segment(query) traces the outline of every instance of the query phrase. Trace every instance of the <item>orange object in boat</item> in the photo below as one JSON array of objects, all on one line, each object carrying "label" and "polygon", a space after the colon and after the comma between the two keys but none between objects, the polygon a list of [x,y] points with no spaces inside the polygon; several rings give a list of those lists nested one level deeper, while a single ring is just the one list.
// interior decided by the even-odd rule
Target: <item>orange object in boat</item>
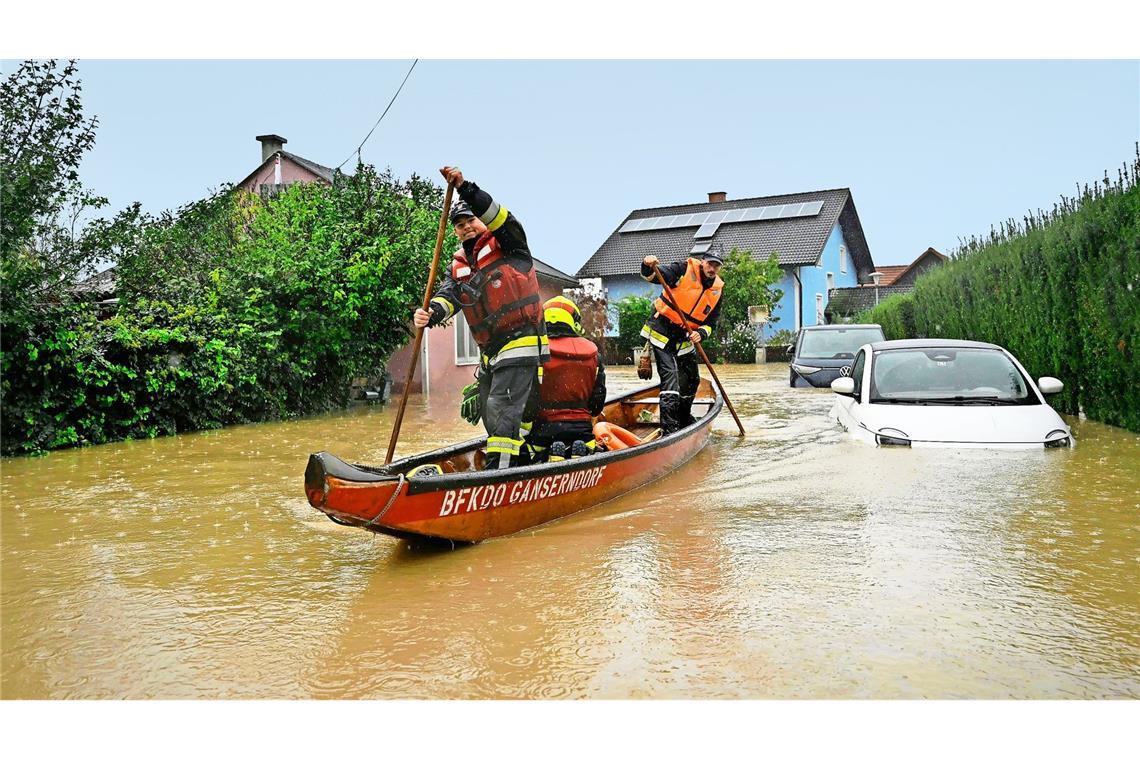
[{"label": "orange object in boat", "polygon": [[604,422],[597,422],[593,428],[595,439],[611,451],[622,449],[637,445],[643,442],[637,435],[615,424]]}]

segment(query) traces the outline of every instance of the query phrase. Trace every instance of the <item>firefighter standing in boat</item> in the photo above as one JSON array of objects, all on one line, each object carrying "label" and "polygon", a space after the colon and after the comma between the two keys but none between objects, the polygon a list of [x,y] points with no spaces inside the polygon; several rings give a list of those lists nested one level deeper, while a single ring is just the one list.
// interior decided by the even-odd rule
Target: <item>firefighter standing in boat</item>
[{"label": "firefighter standing in boat", "polygon": [[[667,435],[695,422],[690,412],[699,382],[698,360],[694,345],[711,334],[718,317],[723,282],[718,275],[723,263],[720,252],[710,251],[701,259],[691,257],[675,264],[660,266],[659,271],[670,287],[682,315],[668,303],[663,292],[654,303],[655,311],[642,328],[640,335],[652,344],[660,380],[660,416],[663,434]],[[652,266],[659,263],[657,256],[649,255],[644,258],[640,275],[651,282],[658,282]]]},{"label": "firefighter standing in boat", "polygon": [[530,461],[559,461],[569,457],[579,457],[593,453],[595,446],[592,418],[602,412],[606,399],[605,369],[596,345],[584,336],[579,309],[572,300],[563,296],[557,296],[545,302],[543,307],[551,357],[543,370],[543,380],[540,387],[540,402],[534,425],[525,445]]},{"label": "firefighter standing in boat", "polygon": [[513,215],[473,182],[465,181],[458,167],[445,167],[440,171],[461,199],[451,207],[450,218],[462,245],[430,303],[430,312],[417,308],[413,321],[417,327],[433,327],[462,310],[472,334],[482,351],[478,388],[478,406],[488,436],[484,469],[502,469],[517,463],[523,441],[523,422],[533,414],[542,365],[550,358],[535,268],[522,225]]}]

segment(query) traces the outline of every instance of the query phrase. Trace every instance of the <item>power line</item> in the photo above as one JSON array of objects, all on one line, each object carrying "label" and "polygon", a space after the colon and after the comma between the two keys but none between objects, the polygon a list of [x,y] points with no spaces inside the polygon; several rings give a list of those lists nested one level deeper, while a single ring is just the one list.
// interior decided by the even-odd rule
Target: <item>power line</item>
[{"label": "power line", "polygon": [[371,136],[377,127],[386,115],[400,93],[415,67],[418,62],[418,57],[413,62],[403,80],[381,115],[362,141],[355,151],[348,156],[341,164],[336,167],[338,170],[351,159],[353,154],[356,154],[359,159],[360,152],[363,146]]}]

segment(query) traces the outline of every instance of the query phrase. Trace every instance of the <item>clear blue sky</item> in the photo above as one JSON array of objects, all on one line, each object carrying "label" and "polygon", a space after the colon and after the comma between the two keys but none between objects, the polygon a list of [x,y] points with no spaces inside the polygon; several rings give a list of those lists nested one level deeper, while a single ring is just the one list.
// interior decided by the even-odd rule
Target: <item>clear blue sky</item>
[{"label": "clear blue sky", "polygon": [[[455,163],[522,219],[537,257],[573,274],[632,208],[704,201],[708,191],[723,190],[734,198],[839,187],[850,187],[876,264],[908,263],[929,245],[948,253],[963,238],[1073,192],[1075,183],[1096,179],[1131,157],[1140,134],[1140,64],[1133,62],[889,61],[644,61],[423,61],[418,64],[402,94],[364,149],[364,159],[403,176],[416,172],[438,180],[437,166]],[[256,134],[276,133],[288,138],[287,150],[333,167],[352,153],[398,86],[411,61],[85,61],[80,64],[86,110],[101,119],[96,146],[82,168],[82,180],[119,208],[136,199],[153,212],[194,200],[222,182],[240,180],[260,163]]]}]

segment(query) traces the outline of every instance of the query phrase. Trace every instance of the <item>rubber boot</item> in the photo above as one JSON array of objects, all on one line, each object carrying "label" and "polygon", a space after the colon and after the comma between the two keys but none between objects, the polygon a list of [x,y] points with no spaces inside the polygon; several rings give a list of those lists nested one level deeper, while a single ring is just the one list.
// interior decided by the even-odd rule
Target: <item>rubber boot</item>
[{"label": "rubber boot", "polygon": [[559,462],[564,461],[567,457],[567,447],[565,443],[561,441],[557,441],[550,445],[548,462]]},{"label": "rubber boot", "polygon": [[665,394],[660,397],[660,415],[662,431],[664,435],[670,435],[681,428],[679,416],[680,410],[680,400],[678,396],[671,394]]}]

